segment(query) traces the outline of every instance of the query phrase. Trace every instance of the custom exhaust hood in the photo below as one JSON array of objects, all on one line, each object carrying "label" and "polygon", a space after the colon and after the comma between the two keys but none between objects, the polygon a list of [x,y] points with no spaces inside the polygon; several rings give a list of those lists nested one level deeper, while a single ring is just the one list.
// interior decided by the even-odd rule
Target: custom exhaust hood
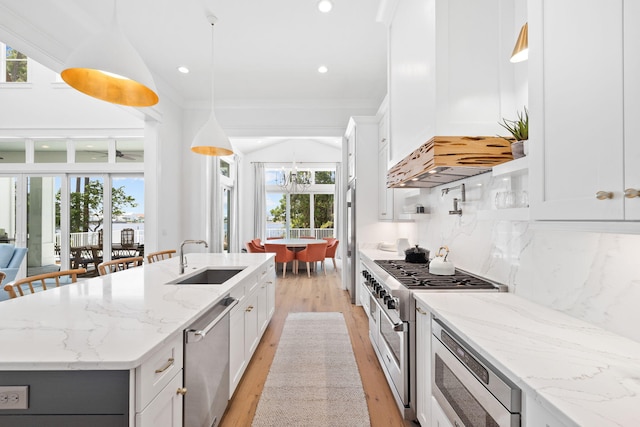
[{"label": "custom exhaust hood", "polygon": [[490,171],[493,166],[512,160],[510,142],[500,137],[481,136],[477,137],[461,136],[435,136],[421,146],[390,169],[387,175],[387,188],[430,188]]}]

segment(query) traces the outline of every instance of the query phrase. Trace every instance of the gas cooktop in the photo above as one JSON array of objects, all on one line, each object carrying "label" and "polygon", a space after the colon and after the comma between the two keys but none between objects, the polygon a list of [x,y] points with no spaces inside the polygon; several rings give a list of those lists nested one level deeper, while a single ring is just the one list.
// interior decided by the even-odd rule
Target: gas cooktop
[{"label": "gas cooktop", "polygon": [[392,276],[404,286],[412,290],[429,289],[497,289],[496,285],[490,282],[463,272],[456,270],[454,275],[446,276],[430,274],[428,264],[409,263],[403,260],[375,260],[375,263]]}]

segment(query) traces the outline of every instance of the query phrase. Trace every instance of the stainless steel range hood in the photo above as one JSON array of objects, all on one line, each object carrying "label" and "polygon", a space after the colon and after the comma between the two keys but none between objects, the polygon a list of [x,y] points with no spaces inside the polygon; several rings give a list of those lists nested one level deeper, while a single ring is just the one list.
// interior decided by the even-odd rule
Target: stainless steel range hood
[{"label": "stainless steel range hood", "polygon": [[513,159],[510,148],[510,142],[500,137],[481,136],[477,137],[461,136],[437,136],[432,138],[389,170],[387,176],[387,188],[429,188],[455,181],[490,171],[493,166],[509,161]]}]

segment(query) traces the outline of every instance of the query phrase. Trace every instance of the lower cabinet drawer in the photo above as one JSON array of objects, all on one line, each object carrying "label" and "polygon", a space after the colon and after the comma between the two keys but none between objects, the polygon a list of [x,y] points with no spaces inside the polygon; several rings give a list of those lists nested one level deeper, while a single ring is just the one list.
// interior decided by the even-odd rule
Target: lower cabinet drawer
[{"label": "lower cabinet drawer", "polygon": [[182,370],[183,366],[183,334],[179,333],[166,344],[158,350],[136,370],[136,412],[141,412],[168,383],[173,379],[177,372]]},{"label": "lower cabinet drawer", "polygon": [[182,371],[179,371],[142,412],[136,414],[136,427],[178,427],[182,426],[183,418],[183,395],[181,392],[183,385],[183,378]]}]

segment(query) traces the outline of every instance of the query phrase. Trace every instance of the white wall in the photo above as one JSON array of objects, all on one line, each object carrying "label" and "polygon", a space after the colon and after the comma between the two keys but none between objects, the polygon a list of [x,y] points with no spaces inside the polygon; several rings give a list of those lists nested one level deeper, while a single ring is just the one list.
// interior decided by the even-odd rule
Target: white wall
[{"label": "white wall", "polygon": [[636,267],[640,244],[640,236],[577,231],[572,230],[569,226],[540,224],[526,221],[483,219],[495,213],[495,193],[513,187],[519,190],[526,190],[526,179],[524,185],[515,178],[493,177],[489,173],[448,185],[466,184],[468,201],[462,204],[463,216],[447,214],[452,207],[452,198],[460,196],[454,191],[442,198],[441,189],[447,185],[428,190],[422,189],[420,199],[430,212],[429,220],[418,222],[418,243],[435,252],[442,244],[450,247],[449,259],[459,268],[508,285],[512,292],[541,304],[561,311],[640,342],[640,310],[636,309],[640,297],[640,272]]}]

